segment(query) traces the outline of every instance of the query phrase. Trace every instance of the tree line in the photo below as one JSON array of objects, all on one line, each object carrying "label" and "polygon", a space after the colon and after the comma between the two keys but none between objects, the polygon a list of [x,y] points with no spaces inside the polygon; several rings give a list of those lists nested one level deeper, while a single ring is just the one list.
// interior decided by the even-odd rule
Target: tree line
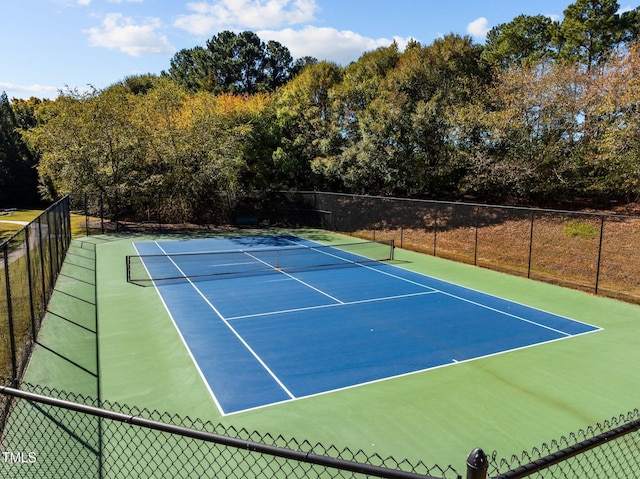
[{"label": "tree line", "polygon": [[[396,43],[367,53],[346,67],[309,58],[294,61],[286,48],[276,42],[263,43],[254,33],[221,32],[203,46],[177,52],[166,73],[129,77],[105,89],[82,93],[68,90],[52,101],[0,101],[0,128],[23,147],[24,165],[37,164],[40,195],[52,199],[69,192],[101,192],[108,198],[126,198],[129,208],[143,210],[152,204],[162,210],[166,220],[193,219],[212,194],[222,191],[232,194],[255,189],[317,189],[368,194],[529,202],[579,198],[637,200],[640,195],[640,48],[637,43],[640,26],[640,9],[622,13],[616,0],[579,0],[565,8],[563,20],[522,15],[489,31],[485,45],[474,43],[470,37],[451,34],[426,45],[413,41],[402,52]],[[5,165],[10,164],[5,147],[0,147],[0,185],[6,184]]]}]

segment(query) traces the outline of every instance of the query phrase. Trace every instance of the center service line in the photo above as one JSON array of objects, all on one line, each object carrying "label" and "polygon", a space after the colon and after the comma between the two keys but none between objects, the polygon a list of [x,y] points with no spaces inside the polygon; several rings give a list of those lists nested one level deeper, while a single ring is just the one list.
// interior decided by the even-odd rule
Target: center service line
[{"label": "center service line", "polygon": [[167,257],[195,290],[230,330],[246,348],[289,397],[292,399],[296,398],[259,356],[241,336],[230,324],[228,321],[217,309],[201,291],[181,269],[161,246],[156,242],[157,245],[160,249]]},{"label": "center service line", "polygon": [[344,304],[344,302],[317,288],[286,272],[281,270],[253,255],[246,251],[244,251],[245,254],[264,264],[272,269],[281,273],[296,281],[313,290],[319,293],[340,304]]}]

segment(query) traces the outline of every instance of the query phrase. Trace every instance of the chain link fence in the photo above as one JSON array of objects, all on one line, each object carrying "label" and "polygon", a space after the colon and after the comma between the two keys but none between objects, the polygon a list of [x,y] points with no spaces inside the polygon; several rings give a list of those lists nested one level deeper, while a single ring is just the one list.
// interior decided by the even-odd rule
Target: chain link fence
[{"label": "chain link fence", "polygon": [[69,209],[69,198],[65,197],[50,207],[30,223],[0,245],[0,376],[16,378],[21,378],[35,342],[41,321],[71,240]]},{"label": "chain link fence", "polygon": [[[11,399],[0,421],[0,476],[4,478],[163,478],[349,478],[372,477],[407,479],[463,478],[453,467],[426,466],[422,461],[412,462],[354,450],[235,428],[197,419],[131,407],[50,388],[23,383],[20,390],[0,385],[0,395]],[[640,413],[636,410],[627,414],[517,455],[502,459],[496,451],[488,458],[481,449],[474,450],[467,458],[466,479],[573,478],[621,478],[640,477]]]},{"label": "chain link fence", "polygon": [[[352,450],[216,425],[202,420],[135,408],[22,382],[21,390],[14,389],[22,376],[40,326],[40,322],[70,243],[69,207],[84,208],[88,232],[164,227],[160,218],[126,216],[126,204],[119,202],[114,217],[101,199],[83,197],[83,201],[72,203],[66,197],[0,246],[0,344],[3,362],[0,376],[9,378],[0,389],[0,476],[9,478],[126,477],[258,477],[385,477],[462,478],[452,466],[443,468]],[[639,252],[640,218],[634,217],[309,192],[279,193],[226,197],[215,215],[227,223],[249,218],[260,224],[322,227],[363,237],[394,239],[399,246],[457,260],[636,301],[640,298]],[[640,477],[640,413],[636,411],[508,459],[500,458],[497,452],[467,465],[467,479],[541,477]]]},{"label": "chain link fence", "polygon": [[489,461],[489,477],[496,479],[517,479],[526,477],[562,479],[567,478],[598,478],[617,479],[636,478],[640,477],[640,412],[635,410],[626,414],[554,441],[528,452],[523,452],[521,456],[513,456],[507,459],[498,457],[497,451],[493,453]]},{"label": "chain link fence", "polygon": [[380,237],[394,240],[397,246],[445,258],[633,302],[640,303],[640,216],[633,216],[431,201],[312,192],[303,194],[321,218],[321,227],[369,239]]},{"label": "chain link fence", "polygon": [[452,467],[443,468],[367,453],[359,449],[342,448],[250,431],[156,411],[143,410],[49,388],[23,383],[20,390],[0,386],[0,394],[11,396],[11,405],[2,418],[0,469],[0,477],[7,478],[168,478],[350,478],[373,477],[407,479],[461,478]]},{"label": "chain link fence", "polygon": [[346,233],[366,239],[394,239],[397,246],[440,257],[637,303],[640,297],[640,216],[621,215],[421,200],[316,192],[292,192],[273,191],[214,195],[188,222],[170,223],[171,215],[166,212],[162,214],[151,200],[142,204],[125,196],[88,195],[72,197],[72,208],[87,214],[87,231],[155,230],[219,226],[258,226],[315,227]]}]

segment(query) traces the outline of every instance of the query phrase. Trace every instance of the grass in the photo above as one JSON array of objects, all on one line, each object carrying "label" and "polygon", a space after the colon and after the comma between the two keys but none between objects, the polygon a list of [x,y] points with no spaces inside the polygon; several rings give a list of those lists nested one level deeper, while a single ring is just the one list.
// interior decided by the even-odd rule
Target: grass
[{"label": "grass", "polygon": [[566,235],[572,237],[581,237],[579,238],[589,239],[597,237],[599,233],[599,229],[596,225],[583,222],[575,220],[569,222],[564,226],[563,230]]},{"label": "grass", "polygon": [[19,231],[23,227],[13,223],[4,223],[0,222],[0,242],[2,242],[9,238]]},{"label": "grass", "polygon": [[14,222],[32,221],[34,219],[43,211],[40,210],[19,210],[9,215],[4,215],[0,216],[0,242],[4,241],[12,236],[23,228],[23,225]]},{"label": "grass", "polygon": [[[30,222],[36,219],[44,210],[18,210],[10,215],[0,216],[0,242],[4,241],[12,236],[25,226],[14,222],[21,222],[25,221]],[[86,216],[72,213],[70,216],[71,220],[71,233],[73,237],[82,236],[86,234]],[[99,221],[99,218],[89,218],[90,221]]]},{"label": "grass", "polygon": [[[13,332],[18,362],[18,371],[24,367],[23,362],[27,360],[27,354],[31,347],[32,332],[31,309],[32,305],[35,318],[39,318],[45,309],[43,289],[43,283],[47,283],[52,273],[48,245],[45,240],[40,247],[31,250],[31,289],[29,282],[28,266],[26,256],[21,256],[10,262],[8,266],[9,276],[9,286],[11,294],[11,309],[13,321]],[[8,325],[3,324],[0,328],[0,376],[8,377],[12,376],[12,363],[9,332]],[[9,318],[6,291],[6,274],[3,267],[0,271],[0,318]],[[37,260],[40,256],[40,251],[43,251],[43,263]]]}]

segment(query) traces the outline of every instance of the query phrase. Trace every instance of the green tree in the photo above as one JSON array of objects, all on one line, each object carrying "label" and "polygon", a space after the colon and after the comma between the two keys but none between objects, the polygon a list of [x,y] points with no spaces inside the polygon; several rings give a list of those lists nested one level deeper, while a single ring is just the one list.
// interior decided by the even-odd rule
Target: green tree
[{"label": "green tree", "polygon": [[446,114],[453,106],[469,101],[480,86],[488,80],[488,70],[481,58],[482,48],[467,37],[450,35],[426,47],[415,43],[397,58],[391,50],[383,50],[367,58],[361,71],[365,72],[373,66],[383,66],[379,71],[385,75],[372,75],[371,82],[354,67],[355,78],[361,78],[342,90],[342,95],[350,101],[343,102],[342,116],[349,125],[349,142],[336,162],[346,189],[370,193],[414,195],[438,195],[451,194],[460,171],[448,139],[450,126]]},{"label": "green tree", "polygon": [[37,109],[38,125],[24,133],[27,140],[41,155],[38,169],[43,197],[51,200],[68,193],[102,193],[112,213],[117,209],[117,193],[126,182],[130,171],[141,160],[139,138],[135,133],[130,120],[132,111],[132,98],[122,86],[110,88],[103,92],[94,91],[84,94],[70,92],[61,96],[55,101],[45,103]]},{"label": "green tree", "polygon": [[264,85],[261,89],[267,91],[274,91],[279,87],[287,83],[292,74],[293,66],[293,59],[288,49],[283,45],[275,41],[269,41],[264,48],[264,58],[261,65],[264,72]]},{"label": "green tree", "polygon": [[534,16],[520,15],[510,22],[496,26],[489,31],[483,53],[483,58],[490,63],[504,69],[526,63],[536,62],[544,58],[552,57],[555,53],[553,39],[557,36],[556,31],[559,25],[548,17],[541,15]]},{"label": "green tree", "polygon": [[629,11],[627,11],[621,14],[621,21],[622,27],[625,33],[623,40],[626,43],[633,43],[637,42],[640,37],[640,7],[636,7],[636,9]]},{"label": "green tree", "polygon": [[565,8],[564,17],[559,29],[557,41],[561,46],[560,51],[561,58],[573,61],[579,61],[590,67],[598,63],[617,45],[628,38],[624,23],[618,13],[620,8],[617,0],[579,0]]},{"label": "green tree", "polygon": [[188,91],[197,91],[201,90],[212,91],[220,87],[219,86],[213,70],[209,64],[209,56],[206,50],[202,46],[197,46],[191,49],[183,49],[177,52],[170,61],[170,69],[167,75],[179,85]]},{"label": "green tree", "polygon": [[308,187],[314,185],[311,168],[315,163],[321,175],[329,175],[320,165],[328,164],[336,156],[341,140],[341,136],[337,126],[331,90],[342,80],[343,69],[334,63],[322,62],[308,65],[301,73],[276,93],[276,116],[282,139],[281,144],[273,154],[273,166],[279,173],[277,178],[281,185],[288,186]]},{"label": "green tree", "polygon": [[126,78],[116,85],[122,85],[125,89],[126,92],[136,95],[144,95],[154,88],[158,84],[159,78],[158,76],[151,74],[146,74],[142,75],[133,75],[125,77]]},{"label": "green tree", "polygon": [[0,95],[0,202],[11,202],[12,206],[32,204],[37,201],[37,176],[35,169],[37,158],[27,146],[20,135],[19,128],[28,124],[31,120],[28,116],[29,111],[26,107],[26,102],[19,102],[15,109],[9,101],[5,92]]},{"label": "green tree", "polygon": [[184,49],[176,53],[170,63],[169,76],[188,91],[204,90],[213,92],[245,93],[270,92],[283,85],[291,78],[295,65],[288,49],[276,41],[262,42],[255,33],[248,31],[237,34],[230,31],[224,31],[207,41],[206,48],[198,46],[192,49]]},{"label": "green tree", "polygon": [[[381,88],[384,84],[387,74],[395,68],[400,60],[401,56],[398,49],[398,45],[394,42],[389,47],[382,47],[362,55],[357,61],[352,63],[345,69],[344,76],[340,84],[335,87],[336,98],[341,114],[338,118],[341,129],[352,145],[361,139],[361,133],[359,129],[359,121],[363,113],[382,92]],[[419,43],[416,48],[420,48]]]},{"label": "green tree", "polygon": [[217,211],[210,207],[211,201],[221,190],[233,195],[244,188],[244,180],[252,175],[247,170],[257,171],[260,158],[255,158],[264,139],[259,136],[260,125],[267,123],[262,116],[270,101],[268,95],[256,94],[251,96],[226,94],[212,95],[207,92],[188,93],[169,80],[160,83],[146,95],[139,98],[133,113],[134,130],[145,143],[142,164],[129,179],[129,189],[137,192],[138,208],[154,207],[154,216],[170,222],[203,221],[218,221]]}]

